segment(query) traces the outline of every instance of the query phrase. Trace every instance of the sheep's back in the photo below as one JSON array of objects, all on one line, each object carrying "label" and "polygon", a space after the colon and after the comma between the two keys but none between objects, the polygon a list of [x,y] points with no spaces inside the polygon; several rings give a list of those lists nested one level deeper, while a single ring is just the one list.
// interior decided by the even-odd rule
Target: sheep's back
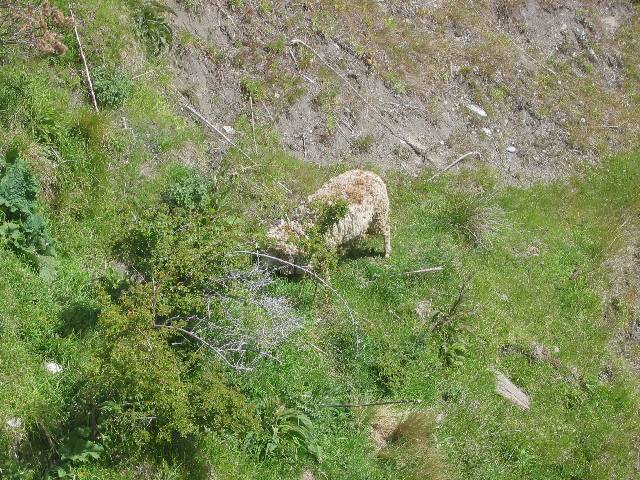
[{"label": "sheep's back", "polygon": [[341,199],[350,204],[371,205],[375,210],[378,203],[388,204],[386,186],[380,177],[371,172],[360,170],[351,170],[344,173],[333,178],[308,198],[308,202],[310,203],[320,200],[330,200]]}]

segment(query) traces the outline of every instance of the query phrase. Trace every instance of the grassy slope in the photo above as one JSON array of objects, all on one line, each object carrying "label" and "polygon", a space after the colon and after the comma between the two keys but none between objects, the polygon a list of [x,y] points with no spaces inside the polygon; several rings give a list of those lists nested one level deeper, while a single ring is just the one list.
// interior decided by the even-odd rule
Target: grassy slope
[{"label": "grassy slope", "polygon": [[[278,288],[292,297],[310,324],[278,352],[281,363],[264,362],[254,373],[228,376],[251,401],[275,397],[312,415],[325,456],[322,465],[313,467],[329,478],[399,478],[395,465],[375,458],[368,434],[369,412],[322,409],[321,402],[389,398],[423,399],[422,409],[445,414],[432,439],[451,478],[633,478],[634,442],[638,435],[636,379],[614,352],[613,343],[625,317],[604,324],[602,293],[608,287],[602,260],[617,248],[617,228],[626,214],[638,212],[640,169],[637,154],[608,160],[603,167],[571,181],[525,189],[506,188],[493,181],[490,171],[448,176],[435,181],[388,177],[393,206],[394,256],[388,261],[367,255],[343,259],[330,279],[354,310],[360,326],[361,348],[354,350],[354,335],[339,301],[327,294],[315,295],[312,281],[280,282]],[[111,241],[152,196],[161,180],[147,180],[138,173],[141,165],[154,159],[169,160],[188,142],[203,149],[202,134],[174,115],[159,97],[165,85],[155,77],[135,83],[135,93],[122,109],[95,115],[88,110],[80,80],[80,68],[73,50],[61,59],[16,59],[0,76],[0,87],[12,84],[23,74],[29,93],[2,116],[2,145],[19,138],[45,184],[48,165],[60,155],[69,160],[55,168],[55,196],[44,204],[58,245],[58,277],[47,283],[7,250],[0,255],[0,419],[24,418],[25,430],[3,432],[0,444],[9,455],[22,435],[23,453],[31,464],[49,447],[28,441],[30,432],[44,430],[58,443],[75,409],[74,372],[91,359],[98,302],[93,293],[93,281],[109,261]],[[263,148],[265,168],[241,180],[261,188],[262,201],[239,192],[237,215],[251,216],[264,210],[286,208],[285,195],[275,181],[296,185],[300,194],[310,191],[335,171],[307,168],[273,149]],[[204,440],[197,455],[211,463],[220,478],[296,478],[306,457],[276,457],[259,462],[220,433],[213,433]],[[84,2],[76,14],[103,20],[87,25],[86,40],[96,52],[105,43],[105,62],[123,62],[135,46],[126,14],[122,24],[109,20],[122,6],[115,2]],[[471,277],[452,329],[435,333],[414,312],[417,302],[430,299],[435,310],[447,310],[462,284]],[[532,411],[520,412],[495,395],[489,365],[495,365],[533,396]],[[132,478],[130,466],[94,465],[77,471],[81,478]],[[559,350],[560,367],[532,362],[523,354],[534,341]],[[190,465],[168,467],[158,460],[157,478],[195,478]],[[467,350],[459,365],[447,364],[442,345],[463,344]],[[438,264],[446,267],[442,274],[406,277],[401,272]],[[40,365],[50,359],[66,365],[63,377],[47,376]],[[121,116],[127,116],[137,136],[122,130]],[[614,375],[606,381],[599,378],[604,366],[611,364]],[[371,239],[361,250],[380,249],[379,239]],[[538,257],[526,254],[530,245],[538,247]],[[571,380],[570,368],[577,367],[579,380]],[[481,235],[482,245],[474,245],[473,234]],[[81,324],[81,333],[69,331],[71,326]]]}]

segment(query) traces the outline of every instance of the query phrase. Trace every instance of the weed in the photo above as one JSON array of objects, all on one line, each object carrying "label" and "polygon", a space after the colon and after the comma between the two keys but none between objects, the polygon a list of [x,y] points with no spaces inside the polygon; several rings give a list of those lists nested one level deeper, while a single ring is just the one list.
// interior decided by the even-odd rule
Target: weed
[{"label": "weed", "polygon": [[[57,478],[59,479],[76,477],[73,473],[74,467],[99,460],[103,453],[104,449],[101,445],[95,442],[90,439],[91,433],[89,427],[78,427],[67,436],[63,438],[60,450],[60,462],[53,468],[52,468],[46,478]],[[53,477],[54,473],[57,476]]]},{"label": "weed", "polygon": [[262,460],[273,455],[286,453],[286,449],[291,447],[292,442],[294,455],[300,450],[312,456],[316,461],[321,462],[322,452],[315,439],[314,433],[315,427],[310,418],[300,410],[287,408],[274,399],[269,399],[260,406],[263,433],[246,437],[245,448],[256,451]]},{"label": "weed", "polygon": [[275,54],[280,54],[285,51],[284,50],[286,46],[286,38],[282,37],[268,43],[266,47],[267,50]]},{"label": "weed", "polygon": [[174,166],[169,173],[169,183],[163,194],[164,201],[172,207],[190,210],[207,207],[210,204],[211,198],[209,194],[210,186],[206,180],[198,173],[186,167],[178,166]]},{"label": "weed", "polygon": [[251,97],[255,101],[259,101],[265,99],[267,93],[267,89],[263,82],[251,78],[245,77],[240,80],[240,87],[243,97],[248,101]]},{"label": "weed", "polygon": [[37,208],[38,184],[27,164],[19,158],[17,149],[10,149],[7,153],[4,163],[0,165],[0,244],[6,245],[36,264],[39,255],[54,256],[53,242],[45,225],[44,220]]},{"label": "weed", "polygon": [[172,31],[165,16],[169,8],[156,1],[145,1],[136,8],[136,22],[139,35],[146,45],[150,54],[155,56],[170,48],[172,43]]},{"label": "weed", "polygon": [[117,108],[123,105],[129,96],[131,89],[131,83],[128,77],[124,72],[114,69],[110,69],[106,67],[100,67],[93,70],[93,84],[97,101],[99,105],[111,108]]},{"label": "weed", "polygon": [[356,152],[364,154],[369,153],[375,142],[375,140],[373,136],[369,134],[363,135],[355,139],[353,143],[353,147]]}]

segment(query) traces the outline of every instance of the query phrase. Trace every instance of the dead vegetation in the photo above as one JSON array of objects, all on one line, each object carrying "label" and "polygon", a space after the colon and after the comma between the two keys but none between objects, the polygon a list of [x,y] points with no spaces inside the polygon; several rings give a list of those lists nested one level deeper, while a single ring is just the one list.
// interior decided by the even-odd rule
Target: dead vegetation
[{"label": "dead vegetation", "polygon": [[73,22],[71,18],[67,16],[59,9],[50,5],[49,1],[45,0],[39,6],[25,6],[16,4],[12,2],[0,2],[0,46],[19,45],[26,45],[46,54],[64,54],[69,49],[63,42],[63,38],[59,30],[63,30],[72,26]]},{"label": "dead vegetation", "polygon": [[398,415],[387,416],[387,423],[382,422],[380,415],[377,417],[378,435],[387,434],[386,438],[378,444],[383,446],[377,455],[381,458],[393,462],[405,480],[439,480],[448,478],[446,467],[435,443],[434,420],[429,413],[422,411],[417,411],[406,414],[397,424]]}]

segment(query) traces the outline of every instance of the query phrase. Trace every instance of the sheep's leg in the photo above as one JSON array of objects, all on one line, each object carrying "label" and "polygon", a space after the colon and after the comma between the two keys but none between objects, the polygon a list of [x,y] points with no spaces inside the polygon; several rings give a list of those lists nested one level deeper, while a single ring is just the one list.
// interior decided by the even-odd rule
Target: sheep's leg
[{"label": "sheep's leg", "polygon": [[391,247],[391,242],[390,227],[388,221],[387,221],[383,227],[384,246],[385,252],[385,258],[388,258],[390,256],[392,248]]}]

